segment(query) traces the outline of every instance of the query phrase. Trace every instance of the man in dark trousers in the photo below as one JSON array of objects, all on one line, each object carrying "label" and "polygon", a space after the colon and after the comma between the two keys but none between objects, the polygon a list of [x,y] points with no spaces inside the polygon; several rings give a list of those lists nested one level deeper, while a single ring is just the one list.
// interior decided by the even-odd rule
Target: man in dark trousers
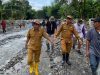
[{"label": "man in dark trousers", "polygon": [[74,34],[78,41],[78,43],[80,43],[81,45],[82,42],[79,36],[78,37],[78,33],[72,23],[73,18],[71,17],[73,16],[68,15],[65,23],[62,24],[56,34],[55,33],[55,38],[57,38],[60,34],[61,32],[61,43],[62,57],[62,66],[64,63],[68,63],[66,64],[71,65],[70,61],[69,60],[69,56],[72,46],[72,42],[73,44],[72,38],[73,34]]},{"label": "man in dark trousers", "polygon": [[43,20],[41,24],[44,29],[46,24],[45,21],[45,20]]},{"label": "man in dark trousers", "polygon": [[[56,33],[57,27],[56,22],[54,16],[51,16],[47,21],[46,26],[46,30],[53,42],[54,38],[53,40],[54,36],[55,31]],[[47,44],[47,51],[50,51],[50,45],[48,41]]]}]

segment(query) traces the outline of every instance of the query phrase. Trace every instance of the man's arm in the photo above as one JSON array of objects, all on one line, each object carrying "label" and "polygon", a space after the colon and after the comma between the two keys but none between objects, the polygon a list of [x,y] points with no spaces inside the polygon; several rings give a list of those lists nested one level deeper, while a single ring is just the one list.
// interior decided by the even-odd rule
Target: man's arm
[{"label": "man's arm", "polygon": [[79,44],[82,45],[82,41],[79,35],[78,34],[78,33],[73,25],[73,32],[75,36],[78,41]]},{"label": "man's arm", "polygon": [[45,30],[43,32],[43,37],[50,41],[52,44],[52,42]]},{"label": "man's arm", "polygon": [[91,38],[91,31],[88,31],[86,37],[86,57],[89,57],[90,51],[89,50]]},{"label": "man's arm", "polygon": [[82,32],[85,39],[86,34],[85,31],[85,27],[83,25]]},{"label": "man's arm", "polygon": [[25,46],[27,48],[28,43],[30,39],[30,31],[29,29],[27,36],[27,38]]},{"label": "man's arm", "polygon": [[57,26],[56,21],[54,25],[55,25],[54,29],[55,28],[54,32],[56,33],[57,31]]},{"label": "man's arm", "polygon": [[86,57],[89,57],[90,51],[89,53],[90,42],[87,38],[86,43]]},{"label": "man's arm", "polygon": [[73,33],[79,42],[81,40],[79,36],[77,31],[76,30],[74,26],[73,27]]}]

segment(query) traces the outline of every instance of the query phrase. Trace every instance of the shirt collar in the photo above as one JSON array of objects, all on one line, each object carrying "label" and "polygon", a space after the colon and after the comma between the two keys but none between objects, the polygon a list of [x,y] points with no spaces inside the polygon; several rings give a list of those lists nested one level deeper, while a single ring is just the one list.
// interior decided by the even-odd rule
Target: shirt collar
[{"label": "shirt collar", "polygon": [[[32,29],[34,32],[34,27]],[[39,26],[39,30],[40,32],[40,28]]]}]

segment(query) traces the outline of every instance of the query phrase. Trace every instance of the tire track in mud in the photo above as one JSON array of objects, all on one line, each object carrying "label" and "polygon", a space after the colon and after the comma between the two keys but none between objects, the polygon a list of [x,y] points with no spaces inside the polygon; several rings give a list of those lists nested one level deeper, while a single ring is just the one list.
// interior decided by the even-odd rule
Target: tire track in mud
[{"label": "tire track in mud", "polygon": [[15,57],[13,57],[6,63],[8,64],[6,64],[2,67],[0,68],[0,72],[1,70],[4,74],[4,72],[12,67],[15,67],[13,66],[17,64],[17,63],[22,61],[24,57],[24,55],[25,57],[27,52],[25,48],[24,48],[18,52]]},{"label": "tire track in mud", "polygon": [[5,38],[1,40],[0,41],[0,46],[4,45],[8,43],[12,40],[16,39],[17,37],[18,39],[26,36],[22,35],[13,35],[15,36],[10,36]]},{"label": "tire track in mud", "polygon": [[[7,62],[8,63],[2,66],[0,66],[0,74],[4,74],[4,72],[8,69],[9,69],[19,62],[21,62],[21,61],[24,57],[26,54],[26,49],[24,47],[23,49],[19,51],[16,55],[16,56],[13,57]],[[9,43],[10,42],[15,39],[19,39],[25,37],[25,35],[22,35],[19,34],[15,35],[9,36],[5,38],[0,40],[0,46],[2,46]]]}]

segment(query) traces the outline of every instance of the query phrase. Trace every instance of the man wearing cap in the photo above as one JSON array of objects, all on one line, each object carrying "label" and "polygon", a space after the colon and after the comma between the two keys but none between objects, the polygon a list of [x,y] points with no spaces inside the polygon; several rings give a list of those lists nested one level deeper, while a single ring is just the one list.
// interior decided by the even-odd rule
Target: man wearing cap
[{"label": "man wearing cap", "polygon": [[96,71],[97,71],[98,66],[100,63],[100,17],[99,17],[97,18],[96,18],[92,21],[94,21],[94,27],[88,31],[86,38],[86,57],[89,58],[90,62],[91,69],[92,71],[92,75],[97,75]]},{"label": "man wearing cap", "polygon": [[[77,22],[77,23],[74,24],[74,26],[80,37],[83,42],[83,38],[85,38],[85,29],[84,24],[82,20],[83,19],[79,19]],[[73,49],[75,49],[75,46],[77,42],[77,40],[73,35]],[[79,42],[78,47],[76,51],[80,54],[82,54],[80,50],[82,45],[81,45]]]},{"label": "man wearing cap", "polygon": [[[40,58],[41,50],[41,43],[42,37],[44,37],[50,41],[51,43],[51,41],[48,36],[44,29],[40,27],[40,23],[37,19],[34,23],[34,24],[33,28],[29,30],[27,36],[26,47],[28,51],[28,65],[30,65],[29,71],[31,75],[35,70],[35,75],[38,75],[38,65],[40,61],[39,58]],[[34,55],[34,56],[33,57],[33,55]]]},{"label": "man wearing cap", "polygon": [[72,65],[71,64],[69,61],[69,55],[72,45],[72,38],[73,34],[74,34],[76,38],[77,38],[79,43],[83,43],[82,42],[80,39],[80,37],[79,37],[77,32],[72,24],[72,16],[67,16],[66,23],[62,24],[60,28],[56,34],[55,37],[59,36],[60,32],[61,34],[61,46],[63,58],[62,57],[63,61],[62,64],[66,62],[68,65]]}]

